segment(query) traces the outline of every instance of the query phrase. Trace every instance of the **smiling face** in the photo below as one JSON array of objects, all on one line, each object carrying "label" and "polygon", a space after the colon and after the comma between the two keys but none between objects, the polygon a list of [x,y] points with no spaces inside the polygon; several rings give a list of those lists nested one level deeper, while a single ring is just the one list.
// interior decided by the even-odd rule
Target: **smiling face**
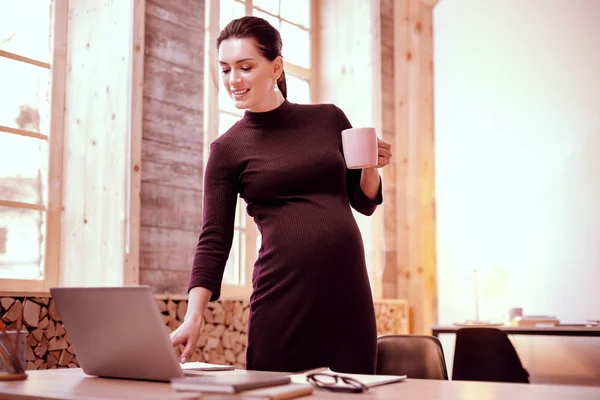
[{"label": "smiling face", "polygon": [[224,88],[233,101],[236,108],[257,112],[270,111],[282,103],[283,97],[279,91],[275,91],[276,82],[282,70],[282,63],[281,56],[272,61],[261,55],[253,39],[249,38],[233,38],[222,41],[219,48],[219,60]]}]

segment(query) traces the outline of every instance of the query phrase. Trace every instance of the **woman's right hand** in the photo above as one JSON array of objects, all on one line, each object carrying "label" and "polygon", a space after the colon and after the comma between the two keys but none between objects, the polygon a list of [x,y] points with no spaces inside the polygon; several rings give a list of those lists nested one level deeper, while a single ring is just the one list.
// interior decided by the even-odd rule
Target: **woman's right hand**
[{"label": "woman's right hand", "polygon": [[193,315],[186,315],[182,324],[170,334],[170,338],[173,345],[174,346],[184,345],[185,347],[182,352],[180,362],[183,363],[187,362],[195,351],[196,347],[203,323],[203,319],[202,315],[191,314]]}]

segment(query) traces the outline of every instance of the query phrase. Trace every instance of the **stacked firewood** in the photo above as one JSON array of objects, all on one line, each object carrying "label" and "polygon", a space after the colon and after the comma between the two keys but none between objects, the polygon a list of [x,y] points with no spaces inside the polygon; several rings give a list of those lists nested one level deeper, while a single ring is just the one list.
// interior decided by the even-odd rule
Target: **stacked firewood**
[{"label": "stacked firewood", "polygon": [[[24,357],[27,369],[79,368],[79,363],[54,303],[50,297],[1,297],[0,301],[1,309],[1,317],[10,331],[20,331],[27,336]],[[224,300],[209,304],[204,315],[204,325],[194,353],[190,360],[233,365],[237,368],[244,368],[247,343],[247,327],[249,312],[248,301]],[[173,331],[181,324],[187,310],[187,301],[184,297],[163,299],[157,295],[157,305],[168,328]],[[184,347],[176,348],[179,355]]]},{"label": "stacked firewood", "polygon": [[375,302],[375,309],[377,329],[378,335],[387,334],[409,334],[409,315],[408,302],[405,300],[387,299],[389,300],[384,299]]},{"label": "stacked firewood", "polygon": [[79,363],[56,308],[53,300],[48,297],[19,297],[15,298],[9,297],[2,297],[0,301],[3,313],[2,318],[9,330],[20,331],[27,330],[25,353],[26,369],[40,369],[73,368],[79,367]]},{"label": "stacked firewood", "polygon": [[[209,303],[204,315],[204,324],[197,343],[197,347],[190,360],[232,365],[237,368],[244,368],[247,344],[247,328],[249,313],[249,302],[234,300],[221,300],[223,301]],[[159,299],[157,303],[166,324],[172,330],[176,329],[182,322],[187,310],[187,300]],[[176,351],[180,354],[183,348],[179,347]]]},{"label": "stacked firewood", "polygon": [[[2,319],[10,330],[20,331],[27,335],[24,358],[27,370],[36,369],[72,368],[79,367],[79,362],[57,311],[53,300],[49,297],[1,297],[0,302]],[[190,360],[222,364],[228,364],[240,369],[245,368],[247,343],[247,332],[249,313],[249,302],[241,300],[222,300],[210,303],[205,311],[202,332],[197,342],[197,347]],[[408,303],[402,300],[381,300],[375,302],[375,306],[378,334],[395,333],[408,333]],[[181,325],[187,310],[187,299],[183,296],[178,298],[158,295],[156,302],[165,324],[172,331]],[[175,350],[180,354],[184,347],[180,347]]]}]

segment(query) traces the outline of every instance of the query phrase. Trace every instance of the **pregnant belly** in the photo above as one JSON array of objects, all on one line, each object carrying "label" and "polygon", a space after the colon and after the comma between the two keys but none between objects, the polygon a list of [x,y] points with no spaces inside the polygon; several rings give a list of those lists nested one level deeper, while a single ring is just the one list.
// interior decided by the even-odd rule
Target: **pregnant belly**
[{"label": "pregnant belly", "polygon": [[350,253],[356,256],[363,253],[363,245],[361,235],[357,225],[350,211],[340,210],[333,212],[317,212],[313,212],[280,214],[275,217],[263,220],[261,225],[262,241],[262,252],[261,257],[266,261],[271,256],[279,255],[287,257],[287,261],[291,261],[295,257],[305,257],[321,260],[329,259],[331,255],[336,258],[345,253]]},{"label": "pregnant belly", "polygon": [[[286,296],[313,286],[317,282],[335,282],[341,275],[357,284],[367,278],[366,274],[363,243],[359,229],[349,208],[334,208],[308,207],[301,212],[297,209],[287,210],[292,212],[272,211],[269,215],[259,220],[262,236],[262,244],[253,274],[253,285],[257,296]],[[310,291],[306,295],[311,296]]]}]

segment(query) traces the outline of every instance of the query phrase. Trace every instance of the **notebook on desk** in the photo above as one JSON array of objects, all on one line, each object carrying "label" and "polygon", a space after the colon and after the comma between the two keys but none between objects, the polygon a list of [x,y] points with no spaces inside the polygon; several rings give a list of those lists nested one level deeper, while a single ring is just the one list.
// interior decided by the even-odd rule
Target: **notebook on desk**
[{"label": "notebook on desk", "polygon": [[202,400],[289,400],[311,395],[314,390],[313,386],[309,384],[302,384],[290,383],[290,384],[244,391],[237,394],[228,394],[204,393],[200,396]]},{"label": "notebook on desk", "polygon": [[246,373],[221,375],[210,375],[191,377],[185,377],[173,378],[171,381],[171,387],[178,391],[192,391],[216,393],[238,393],[254,389],[284,385],[291,383],[290,377],[285,375],[276,375],[267,373],[253,372],[244,372]]}]

